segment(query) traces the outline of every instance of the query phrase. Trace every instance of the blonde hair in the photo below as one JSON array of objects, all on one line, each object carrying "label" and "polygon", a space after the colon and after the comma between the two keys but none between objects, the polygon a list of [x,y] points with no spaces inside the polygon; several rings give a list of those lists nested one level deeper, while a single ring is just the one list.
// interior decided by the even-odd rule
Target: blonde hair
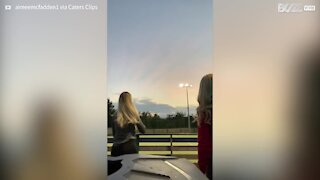
[{"label": "blonde hair", "polygon": [[138,111],[132,101],[131,94],[128,92],[124,92],[120,95],[119,99],[117,115],[117,119],[116,120],[118,124],[122,127],[127,124],[129,123],[136,124],[139,122],[140,118]]},{"label": "blonde hair", "polygon": [[211,124],[212,124],[212,74],[207,74],[201,79],[198,96],[198,101],[199,105],[197,109],[198,119],[197,117],[198,125],[199,127],[202,121],[204,121],[204,123]]}]

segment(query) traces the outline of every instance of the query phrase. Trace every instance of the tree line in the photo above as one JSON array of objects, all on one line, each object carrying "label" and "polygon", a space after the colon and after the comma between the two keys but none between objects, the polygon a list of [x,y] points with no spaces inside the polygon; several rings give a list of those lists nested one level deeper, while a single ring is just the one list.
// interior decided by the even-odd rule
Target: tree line
[{"label": "tree line", "polygon": [[[161,117],[157,114],[153,114],[149,112],[140,112],[140,118],[147,128],[152,129],[158,129],[179,128],[187,128],[188,126],[188,117],[184,114],[186,113],[178,112],[174,113],[176,114],[168,114],[165,118]],[[113,121],[116,117],[116,111],[114,106],[112,102],[108,99],[108,127],[111,127]],[[190,122],[191,128],[196,128],[197,126],[194,116],[190,116]]]}]

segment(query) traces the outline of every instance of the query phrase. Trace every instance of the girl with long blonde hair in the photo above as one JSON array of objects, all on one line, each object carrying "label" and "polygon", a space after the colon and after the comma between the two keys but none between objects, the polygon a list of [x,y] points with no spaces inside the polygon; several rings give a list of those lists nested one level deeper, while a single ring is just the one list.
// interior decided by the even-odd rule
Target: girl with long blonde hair
[{"label": "girl with long blonde hair", "polygon": [[198,165],[201,171],[206,174],[209,179],[212,179],[212,144],[213,146],[212,139],[212,84],[212,74],[207,74],[201,79],[198,96],[198,101],[199,105],[197,109],[198,119]]},{"label": "girl with long blonde hair", "polygon": [[133,154],[138,153],[138,149],[135,132],[136,126],[141,133],[145,133],[145,127],[141,120],[137,109],[134,104],[132,100],[131,94],[128,92],[123,92],[120,96],[118,106],[117,116],[114,121],[112,129],[114,138],[113,139],[113,144],[111,152],[111,156],[117,156],[125,154]]},{"label": "girl with long blonde hair", "polygon": [[200,85],[197,101],[198,101],[199,105],[197,109],[198,119],[198,126],[201,126],[202,123],[211,124],[212,124],[212,74],[206,74],[202,79]]}]

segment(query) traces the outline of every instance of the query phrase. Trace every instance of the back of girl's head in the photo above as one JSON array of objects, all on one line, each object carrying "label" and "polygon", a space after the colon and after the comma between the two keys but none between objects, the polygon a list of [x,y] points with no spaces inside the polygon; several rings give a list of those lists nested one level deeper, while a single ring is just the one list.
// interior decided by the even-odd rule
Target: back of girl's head
[{"label": "back of girl's head", "polygon": [[201,79],[199,91],[198,96],[198,103],[201,105],[206,105],[204,106],[212,105],[212,74],[207,74]]},{"label": "back of girl's head", "polygon": [[212,74],[207,74],[201,79],[198,96],[198,101],[199,105],[197,109],[198,116],[198,125],[203,121],[206,123],[211,124],[212,120]]},{"label": "back of girl's head", "polygon": [[119,98],[119,106],[127,106],[131,104],[132,102],[131,94],[128,92],[125,92],[121,93],[121,94]]},{"label": "back of girl's head", "polygon": [[117,116],[117,120],[118,124],[122,127],[127,124],[130,123],[134,124],[138,122],[140,119],[139,114],[134,104],[133,105],[131,94],[128,92],[124,92],[120,94],[118,108]]}]

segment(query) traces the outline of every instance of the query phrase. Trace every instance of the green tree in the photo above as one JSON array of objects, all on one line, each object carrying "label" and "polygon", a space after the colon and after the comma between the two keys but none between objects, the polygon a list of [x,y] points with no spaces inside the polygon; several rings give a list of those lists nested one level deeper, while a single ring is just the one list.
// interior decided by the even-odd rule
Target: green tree
[{"label": "green tree", "polygon": [[152,118],[152,122],[155,127],[158,128],[165,128],[165,123],[158,114],[154,114]]},{"label": "green tree", "polygon": [[154,114],[153,118],[157,120],[161,119],[159,115],[158,114]]},{"label": "green tree", "polygon": [[151,123],[152,117],[150,112],[141,112],[140,115],[140,117],[142,121],[145,125],[147,128],[154,128]]},{"label": "green tree", "polygon": [[115,119],[116,115],[116,111],[112,102],[112,101],[109,100],[111,99],[107,99],[108,113],[108,127],[111,127],[114,119]]},{"label": "green tree", "polygon": [[177,112],[174,117],[175,121],[175,127],[179,128],[183,128],[187,127],[187,118],[184,113],[181,112]]},{"label": "green tree", "polygon": [[190,115],[191,124],[191,128],[197,128],[197,121],[194,119],[197,117],[191,116]]},{"label": "green tree", "polygon": [[168,114],[166,118],[167,122],[167,128],[174,128],[175,126],[175,119],[173,114]]},{"label": "green tree", "polygon": [[[160,128],[158,129],[169,128],[187,128],[188,126],[188,119],[185,113],[179,112],[174,113],[176,114],[168,114],[167,117],[163,118],[162,118],[157,114],[152,115],[150,112],[141,112],[140,115],[141,120],[142,120],[146,127],[151,129],[155,129]],[[191,127],[194,128],[198,127],[196,122],[194,122],[194,117],[192,116],[190,116],[191,123]]]}]

